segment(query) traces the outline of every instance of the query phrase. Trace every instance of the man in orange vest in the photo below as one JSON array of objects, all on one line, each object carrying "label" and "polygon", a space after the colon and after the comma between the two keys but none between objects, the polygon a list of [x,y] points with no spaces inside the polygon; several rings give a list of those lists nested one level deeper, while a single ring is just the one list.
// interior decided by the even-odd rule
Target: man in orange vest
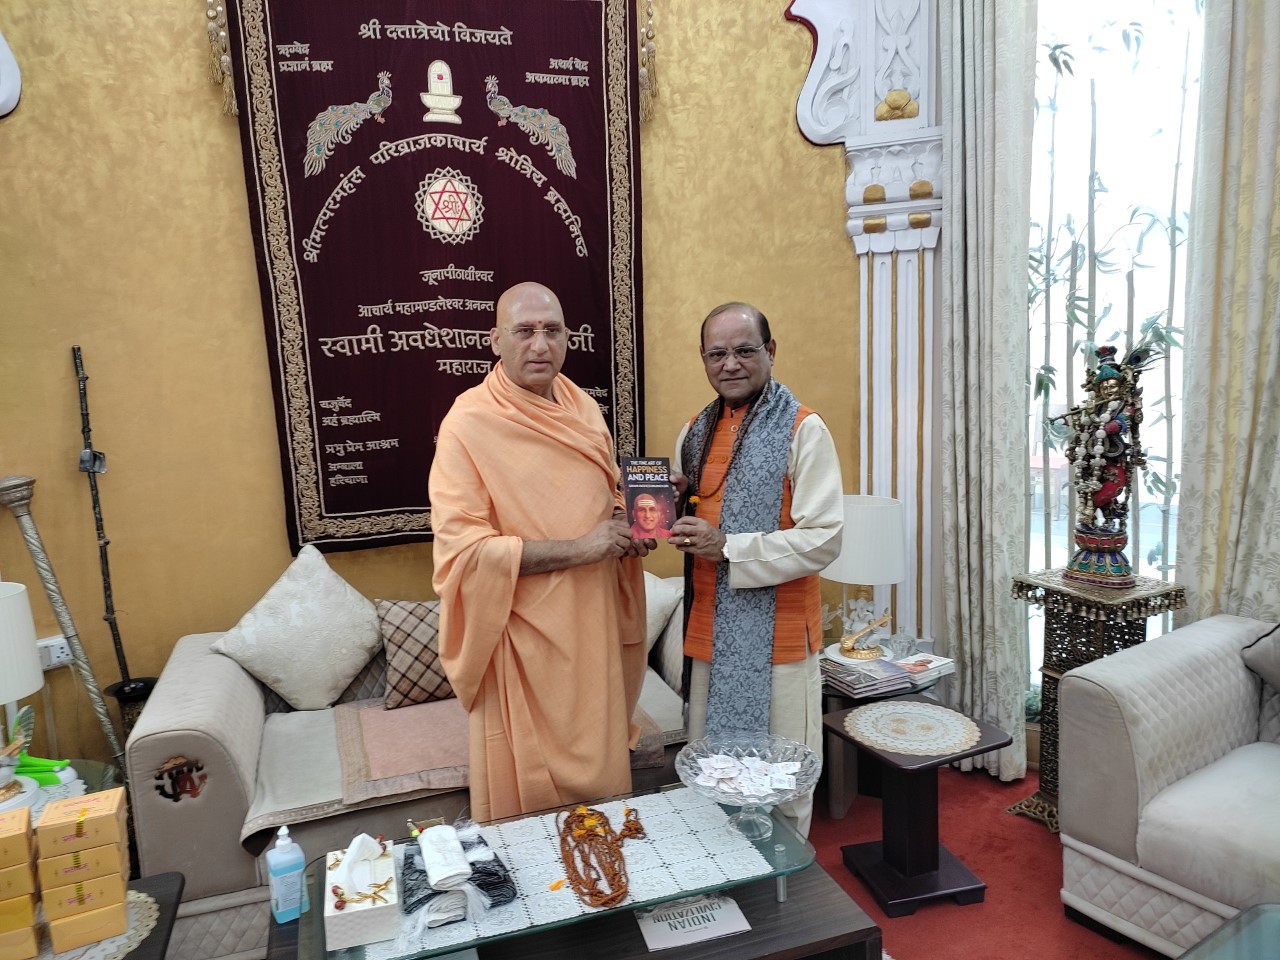
[{"label": "man in orange vest", "polygon": [[[734,302],[715,307],[703,322],[701,352],[708,380],[719,396],[684,427],[677,440],[672,472],[686,513],[672,525],[671,543],[685,555],[687,619],[684,653],[691,660],[687,688],[689,738],[735,733],[773,733],[805,743],[821,753],[821,677],[818,662],[823,637],[818,574],[839,554],[843,519],[843,489],[837,452],[824,421],[770,375],[777,347],[764,314],[749,304]],[[807,836],[813,810],[811,793],[779,808]]]}]

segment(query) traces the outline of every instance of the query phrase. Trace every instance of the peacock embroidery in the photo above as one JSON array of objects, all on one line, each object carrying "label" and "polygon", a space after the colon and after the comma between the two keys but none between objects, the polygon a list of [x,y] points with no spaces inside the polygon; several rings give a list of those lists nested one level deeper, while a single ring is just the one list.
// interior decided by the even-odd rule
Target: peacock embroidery
[{"label": "peacock embroidery", "polygon": [[381,115],[392,103],[391,76],[389,72],[383,71],[378,74],[378,89],[363,102],[331,106],[317,115],[308,127],[306,152],[304,158],[305,177],[321,173],[327,161],[332,155],[338,143],[346,144],[350,142],[355,131],[367,118],[372,117],[379,123],[385,123],[385,118]]},{"label": "peacock embroidery", "polygon": [[576,179],[576,166],[570,145],[568,131],[560,120],[545,109],[523,106],[513,106],[508,98],[498,93],[498,82],[496,76],[488,76],[485,81],[486,89],[486,101],[490,110],[499,117],[499,126],[505,125],[508,120],[513,120],[521,130],[527,134],[533,143],[544,145],[560,171]]}]

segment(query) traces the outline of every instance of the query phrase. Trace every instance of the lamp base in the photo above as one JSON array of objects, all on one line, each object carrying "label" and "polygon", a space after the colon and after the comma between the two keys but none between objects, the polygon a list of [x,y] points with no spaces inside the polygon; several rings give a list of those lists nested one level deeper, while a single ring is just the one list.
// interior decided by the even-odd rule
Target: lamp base
[{"label": "lamp base", "polygon": [[854,648],[846,651],[842,646],[839,651],[841,656],[851,659],[860,660],[880,659],[883,655],[883,650],[878,644],[870,647]]}]

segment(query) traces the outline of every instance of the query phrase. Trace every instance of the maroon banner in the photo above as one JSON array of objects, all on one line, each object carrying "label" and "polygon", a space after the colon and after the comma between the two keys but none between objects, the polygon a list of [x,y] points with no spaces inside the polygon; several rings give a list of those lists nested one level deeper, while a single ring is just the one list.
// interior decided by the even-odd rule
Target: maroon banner
[{"label": "maroon banner", "polygon": [[496,360],[487,341],[499,293],[517,282],[535,280],[557,292],[570,333],[564,373],[599,401],[622,457],[641,451],[642,395],[638,133],[633,11],[629,0],[368,0],[357,3],[318,3],[305,0],[238,0],[229,9],[232,55],[280,438],[289,536],[294,552],[307,542],[325,550],[356,549],[431,538],[427,481],[439,424],[457,394],[481,382]]}]

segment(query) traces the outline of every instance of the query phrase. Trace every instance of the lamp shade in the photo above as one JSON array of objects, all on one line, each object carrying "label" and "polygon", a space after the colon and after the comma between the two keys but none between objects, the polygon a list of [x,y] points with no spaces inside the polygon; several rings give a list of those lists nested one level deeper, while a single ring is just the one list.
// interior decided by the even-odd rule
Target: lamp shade
[{"label": "lamp shade", "polygon": [[847,495],[843,497],[844,521],[841,554],[820,574],[824,578],[845,584],[882,585],[898,583],[906,579],[905,523],[904,504],[899,500],[877,496]]},{"label": "lamp shade", "polygon": [[26,586],[18,583],[0,582],[0,704],[13,703],[40,690],[44,683],[43,673],[36,641],[36,634]]}]

